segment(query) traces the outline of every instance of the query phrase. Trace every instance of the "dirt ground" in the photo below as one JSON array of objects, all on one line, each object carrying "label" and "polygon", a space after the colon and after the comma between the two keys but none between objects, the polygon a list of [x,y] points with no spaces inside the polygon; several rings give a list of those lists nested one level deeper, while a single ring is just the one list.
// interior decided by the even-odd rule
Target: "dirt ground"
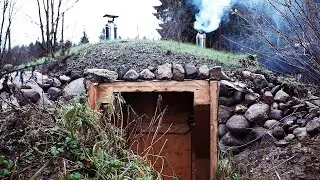
[{"label": "dirt ground", "polygon": [[12,161],[15,165],[9,172],[13,172],[10,178],[8,177],[4,177],[0,175],[0,179],[29,179],[36,174],[38,180],[43,179],[59,179],[57,175],[63,172],[62,159],[46,158],[44,155],[50,146],[54,141],[55,137],[49,132],[53,130],[55,121],[51,116],[51,112],[42,112],[30,106],[26,106],[26,107],[4,112],[0,112],[0,156],[4,156],[8,160]]},{"label": "dirt ground", "polygon": [[292,142],[289,146],[285,147],[266,146],[264,147],[258,146],[248,149],[241,153],[235,156],[235,164],[237,164],[243,175],[240,179],[249,180],[263,180],[267,179],[272,180],[320,180],[320,135],[316,135],[318,136],[311,137],[299,142],[300,141]]}]

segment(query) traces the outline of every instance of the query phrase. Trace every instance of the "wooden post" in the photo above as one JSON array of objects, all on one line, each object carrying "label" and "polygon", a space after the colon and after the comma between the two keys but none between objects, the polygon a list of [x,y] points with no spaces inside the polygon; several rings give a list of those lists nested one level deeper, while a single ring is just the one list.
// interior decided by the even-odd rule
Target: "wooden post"
[{"label": "wooden post", "polygon": [[92,110],[96,110],[100,107],[97,107],[98,97],[98,84],[96,84],[90,83],[89,86],[89,98],[88,98],[90,107]]},{"label": "wooden post", "polygon": [[217,122],[218,116],[218,109],[219,89],[219,85],[217,81],[210,81],[210,180],[211,180],[215,179],[215,175],[216,169],[218,165],[218,141],[217,137],[218,131],[218,120]]}]

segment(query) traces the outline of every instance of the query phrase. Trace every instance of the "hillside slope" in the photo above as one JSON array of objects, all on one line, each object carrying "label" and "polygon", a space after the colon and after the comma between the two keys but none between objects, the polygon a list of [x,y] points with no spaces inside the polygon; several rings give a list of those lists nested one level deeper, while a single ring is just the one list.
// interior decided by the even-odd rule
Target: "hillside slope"
[{"label": "hillside slope", "polygon": [[[113,42],[85,45],[85,48],[78,47],[75,53],[65,61],[65,64],[60,64],[58,68],[52,68],[49,70],[64,71],[70,70],[77,71],[82,71],[87,68],[105,68],[111,70],[115,70],[122,65],[141,71],[149,66],[157,67],[159,65],[169,62],[169,63],[173,62],[183,64],[192,63],[198,66],[202,64],[213,65],[211,66],[220,65],[227,67],[239,67],[240,65],[239,61],[246,57],[242,55],[237,55],[230,53],[215,51],[211,49],[202,49],[196,46],[170,41],[113,41]],[[58,65],[53,63],[52,63],[51,67]],[[73,48],[71,51],[75,51]]]}]

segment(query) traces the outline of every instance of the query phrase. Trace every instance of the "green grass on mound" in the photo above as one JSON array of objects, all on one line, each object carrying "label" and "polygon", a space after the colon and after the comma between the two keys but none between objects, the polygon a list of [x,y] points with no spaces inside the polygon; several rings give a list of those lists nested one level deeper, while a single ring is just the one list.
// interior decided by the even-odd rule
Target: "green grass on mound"
[{"label": "green grass on mound", "polygon": [[240,66],[239,60],[244,57],[243,55],[239,55],[232,53],[223,51],[219,51],[207,48],[201,48],[193,44],[182,43],[174,41],[166,41],[163,40],[159,41],[150,41],[150,43],[153,43],[158,46],[166,50],[169,50],[173,52],[190,54],[200,58],[204,58],[212,61],[216,61],[223,64],[227,66],[235,67]]},{"label": "green grass on mound", "polygon": [[[116,40],[112,41],[108,41],[100,43],[94,44],[87,44],[75,46],[71,47],[66,53],[65,56],[70,56],[88,51],[92,48],[98,47],[102,45],[107,47],[110,46],[110,51],[118,51],[121,55],[123,52],[129,56],[130,56],[130,52],[125,52],[129,49],[137,47],[144,47],[148,49],[152,49],[156,52],[163,51],[165,55],[167,51],[177,54],[189,55],[194,57],[200,60],[210,64],[216,64],[221,65],[228,68],[237,67],[241,67],[240,60],[246,59],[246,56],[228,52],[222,51],[218,51],[213,49],[207,48],[201,48],[193,44],[184,43],[168,40],[170,41],[164,40]],[[45,60],[55,59],[50,56],[34,60],[30,62],[37,62]],[[57,58],[61,57],[61,53],[59,51],[53,55]],[[148,52],[152,54],[152,51]]]}]

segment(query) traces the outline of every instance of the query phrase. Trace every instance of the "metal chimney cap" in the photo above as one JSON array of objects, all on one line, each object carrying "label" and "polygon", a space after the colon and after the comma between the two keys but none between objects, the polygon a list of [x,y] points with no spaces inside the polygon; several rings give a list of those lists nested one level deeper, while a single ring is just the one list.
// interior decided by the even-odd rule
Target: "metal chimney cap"
[{"label": "metal chimney cap", "polygon": [[105,14],[103,17],[114,18],[112,19],[117,18],[120,16],[114,15]]}]

